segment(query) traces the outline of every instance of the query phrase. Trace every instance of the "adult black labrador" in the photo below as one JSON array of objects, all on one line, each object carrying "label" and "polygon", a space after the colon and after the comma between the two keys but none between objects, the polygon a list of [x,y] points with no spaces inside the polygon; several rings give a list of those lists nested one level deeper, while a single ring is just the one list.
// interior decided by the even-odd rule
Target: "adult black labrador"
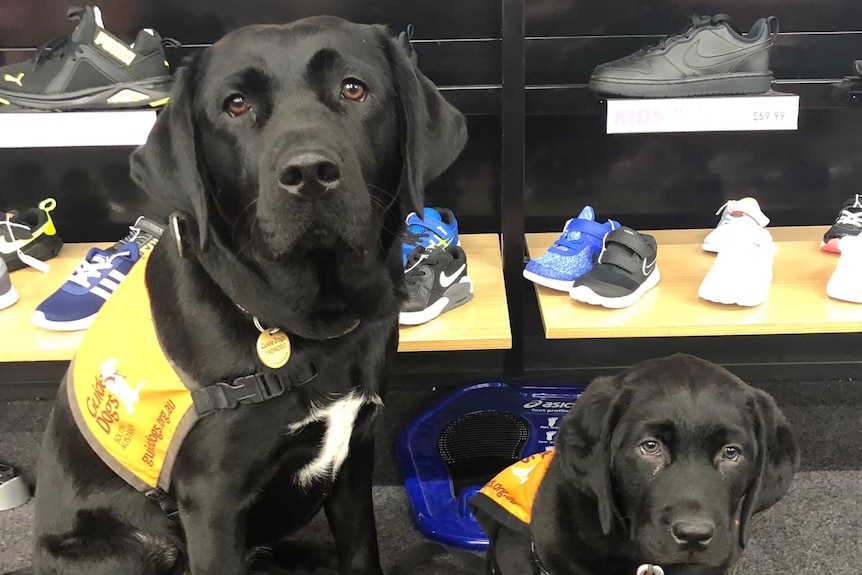
[{"label": "adult black labrador", "polygon": [[[165,355],[186,387],[216,389],[174,458],[169,492],[151,490],[149,498],[118,476],[92,449],[74,421],[64,380],[46,432],[37,479],[34,571],[41,575],[234,575],[271,570],[259,566],[279,564],[281,542],[323,508],[334,536],[341,574],[381,574],[371,494],[373,461],[372,424],[398,342],[398,315],[403,272],[399,234],[407,212],[422,208],[424,187],[456,159],[466,142],[466,122],[416,67],[408,40],[390,38],[382,27],[355,24],[333,17],[316,17],[281,26],[252,26],[235,31],[201,53],[179,72],[169,105],[159,117],[146,143],[131,155],[132,179],[177,215],[148,260],[145,277],[155,331]],[[105,378],[92,396],[110,425],[128,399],[110,396]],[[255,347],[259,337],[280,328],[270,345],[293,348],[285,365],[281,354],[269,363]],[[120,325],[118,337],[142,326]]]},{"label": "adult black labrador", "polygon": [[781,412],[769,395],[753,388],[720,366],[689,355],[680,354],[644,362],[612,377],[596,378],[560,423],[553,456],[526,461],[517,475],[525,481],[539,462],[548,465],[533,499],[529,524],[502,516],[490,496],[474,510],[492,542],[488,557],[488,572],[503,575],[723,575],[745,547],[752,516],[776,503],[788,489],[798,464],[797,446]]}]

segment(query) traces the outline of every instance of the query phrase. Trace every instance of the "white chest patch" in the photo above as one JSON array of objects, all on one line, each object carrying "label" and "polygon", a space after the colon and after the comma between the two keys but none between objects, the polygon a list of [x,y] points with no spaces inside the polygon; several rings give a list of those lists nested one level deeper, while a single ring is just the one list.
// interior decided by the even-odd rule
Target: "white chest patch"
[{"label": "white chest patch", "polygon": [[289,433],[296,433],[309,424],[315,422],[322,422],[326,428],[317,456],[294,474],[296,483],[301,487],[306,487],[318,478],[329,477],[334,478],[348,455],[350,441],[356,419],[362,406],[367,403],[380,403],[380,399],[376,397],[371,398],[365,397],[352,393],[322,408],[312,410],[310,415],[303,420],[289,427]]}]

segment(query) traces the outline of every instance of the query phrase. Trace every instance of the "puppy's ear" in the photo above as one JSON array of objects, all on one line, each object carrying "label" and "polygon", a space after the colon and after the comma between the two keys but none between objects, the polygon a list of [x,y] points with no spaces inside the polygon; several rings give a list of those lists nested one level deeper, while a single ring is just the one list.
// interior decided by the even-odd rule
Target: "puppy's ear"
[{"label": "puppy's ear", "polygon": [[208,213],[203,164],[198,155],[198,140],[193,117],[194,85],[200,58],[199,52],[188,64],[177,71],[169,102],[160,113],[145,143],[132,153],[130,160],[131,176],[134,182],[149,195],[162,204],[195,219],[200,236],[201,250],[206,245]]},{"label": "puppy's ear", "polygon": [[771,396],[759,390],[754,390],[754,396],[749,402],[749,408],[754,419],[757,442],[757,454],[755,464],[757,474],[745,495],[740,516],[739,537],[740,546],[744,548],[747,541],[752,516],[772,506],[785,494],[799,465],[799,455],[798,448],[792,433],[784,417]]},{"label": "puppy's ear", "polygon": [[622,390],[622,377],[600,377],[591,382],[585,391],[562,421],[555,441],[556,456],[561,458],[565,478],[582,491],[596,499],[602,532],[606,535],[610,534],[614,515],[614,503],[610,470],[611,462],[611,437],[621,416],[628,404],[630,393]]},{"label": "puppy's ear", "polygon": [[424,204],[424,192],[426,185],[439,175],[454,162],[465,146],[467,139],[466,121],[463,115],[443,98],[435,86],[416,66],[416,58],[407,40],[401,39],[388,39],[388,54],[394,79],[399,111],[399,135],[402,160],[402,170],[399,188],[399,199],[406,212],[415,211],[421,214]]}]

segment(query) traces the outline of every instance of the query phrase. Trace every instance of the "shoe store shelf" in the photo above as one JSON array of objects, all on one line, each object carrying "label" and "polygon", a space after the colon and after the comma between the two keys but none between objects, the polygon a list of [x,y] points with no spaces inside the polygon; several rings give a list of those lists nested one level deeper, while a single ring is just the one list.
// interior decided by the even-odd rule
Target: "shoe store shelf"
[{"label": "shoe store shelf", "polygon": [[506,295],[504,284],[499,236],[495,234],[462,234],[459,241],[467,256],[468,273],[474,285],[474,298],[467,304],[444,313],[434,320],[419,326],[405,326],[401,327],[399,351],[405,352],[424,351],[485,350],[512,348],[512,341]]},{"label": "shoe store shelf", "polygon": [[[701,250],[701,243],[711,229],[645,231],[656,238],[658,245],[657,265],[661,275],[660,283],[629,308],[614,310],[576,302],[566,293],[535,285],[546,337],[550,339],[662,337],[779,334],[841,333],[862,331],[862,305],[831,299],[826,294],[826,285],[838,261],[838,256],[820,251],[820,241],[828,226],[769,228],[777,247],[773,268],[774,276],[768,298],[762,305],[748,308],[711,303],[698,297],[698,287],[715,260],[715,255]],[[527,248],[531,257],[540,257],[558,237],[560,233],[538,233],[526,235]]]},{"label": "shoe store shelf", "polygon": [[32,324],[31,317],[35,309],[41,302],[55,291],[76,268],[89,249],[94,245],[104,248],[113,244],[65,244],[58,256],[48,261],[51,270],[46,273],[27,267],[10,273],[12,283],[19,296],[19,302],[0,312],[0,362],[48,361],[69,360],[81,342],[84,332],[53,332],[39,328]]},{"label": "shoe store shelf", "polygon": [[[402,328],[399,351],[431,351],[509,349],[512,341],[503,278],[498,234],[461,235],[461,243],[468,257],[468,270],[474,285],[474,298],[467,304],[446,313],[425,325]],[[66,244],[58,256],[49,261],[51,270],[45,274],[29,267],[11,273],[13,284],[20,297],[19,302],[0,312],[0,362],[57,361],[69,361],[82,340],[84,332],[52,332],[33,326],[31,316],[36,307],[60,286],[74,270],[91,246],[108,247],[111,243],[101,244]]]},{"label": "shoe store shelf", "polygon": [[144,143],[156,119],[156,110],[110,110],[104,111],[59,112],[8,112],[0,114],[0,148],[86,147],[99,146],[137,146]]}]

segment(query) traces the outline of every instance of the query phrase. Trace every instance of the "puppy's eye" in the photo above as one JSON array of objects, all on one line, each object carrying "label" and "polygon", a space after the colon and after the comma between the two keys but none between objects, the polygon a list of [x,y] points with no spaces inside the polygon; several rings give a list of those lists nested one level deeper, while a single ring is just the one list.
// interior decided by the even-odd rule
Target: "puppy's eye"
[{"label": "puppy's eye", "polygon": [[341,96],[349,100],[360,102],[364,101],[367,96],[368,92],[367,86],[362,82],[354,78],[347,78],[341,82]]},{"label": "puppy's eye", "polygon": [[643,453],[649,455],[655,455],[661,452],[661,443],[657,440],[650,439],[645,441],[640,444],[640,448]]},{"label": "puppy's eye", "polygon": [[722,459],[730,461],[737,461],[741,454],[741,450],[737,447],[732,445],[728,445],[723,448],[721,453]]},{"label": "puppy's eye", "polygon": [[232,116],[234,117],[238,117],[244,114],[250,110],[251,106],[249,102],[242,94],[236,93],[227,98],[224,103],[224,110]]}]

